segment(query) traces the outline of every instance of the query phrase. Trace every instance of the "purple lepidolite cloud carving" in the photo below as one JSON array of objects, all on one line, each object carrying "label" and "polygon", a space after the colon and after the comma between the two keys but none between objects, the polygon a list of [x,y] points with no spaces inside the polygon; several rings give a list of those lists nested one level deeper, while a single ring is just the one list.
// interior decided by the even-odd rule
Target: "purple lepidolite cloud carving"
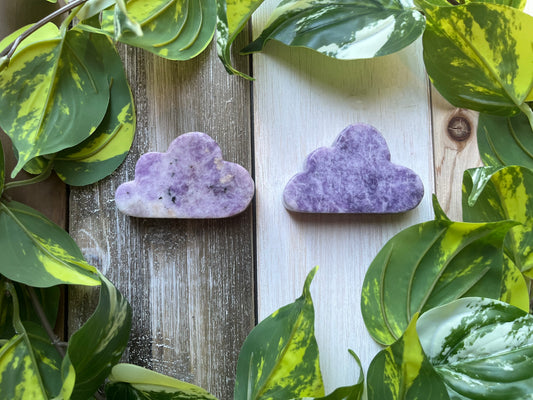
[{"label": "purple lepidolite cloud carving", "polygon": [[159,218],[222,218],[232,216],[246,210],[254,194],[254,184],[250,175],[242,166],[223,160],[220,146],[207,134],[199,132],[192,132],[181,135],[172,142],[165,153],[150,152],[142,155],[136,164],[134,181],[126,182],[118,187],[115,194],[116,205],[121,212],[136,217]]},{"label": "purple lepidolite cloud carving", "polygon": [[316,150],[307,157],[304,172],[295,175],[286,186],[283,194],[284,206],[291,211],[314,213],[397,213],[409,210],[417,206],[423,197],[424,189],[420,177],[410,169],[390,163],[390,153],[384,138],[374,127],[364,124],[355,124],[347,127],[340,133],[332,147],[323,147]]}]

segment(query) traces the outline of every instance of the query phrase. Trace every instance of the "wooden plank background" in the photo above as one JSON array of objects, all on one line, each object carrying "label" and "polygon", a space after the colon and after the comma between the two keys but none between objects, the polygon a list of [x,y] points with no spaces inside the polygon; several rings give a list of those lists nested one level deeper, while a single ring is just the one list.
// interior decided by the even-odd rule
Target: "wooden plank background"
[{"label": "wooden plank background", "polygon": [[[405,226],[432,219],[431,194],[436,193],[444,209],[452,219],[460,219],[460,187],[464,168],[480,165],[475,138],[476,113],[452,107],[434,91],[424,73],[420,40],[399,53],[371,60],[336,61],[303,49],[293,49],[271,42],[264,53],[250,59],[236,56],[237,68],[254,74],[254,84],[227,75],[217,58],[214,46],[194,60],[178,63],[163,60],[141,50],[120,46],[137,107],[137,135],[127,161],[110,177],[90,187],[70,188],[67,201],[67,190],[56,178],[25,191],[12,191],[8,194],[41,210],[69,230],[88,259],[115,283],[132,304],[134,315],[131,339],[125,360],[202,386],[223,400],[232,398],[236,362],[241,343],[256,322],[300,295],[305,276],[314,265],[321,266],[311,289],[316,307],[316,333],[321,351],[321,364],[327,390],[355,382],[358,369],[346,350],[353,349],[362,359],[365,370],[379,348],[368,336],[360,314],[360,292],[366,269],[383,244]],[[376,126],[388,140],[393,162],[410,167],[422,177],[426,193],[420,206],[407,214],[393,216],[299,215],[285,211],[280,197],[288,178],[301,170],[306,155],[320,146],[329,146],[346,124],[364,122]],[[241,215],[225,220],[156,220],[129,218],[117,212],[113,198],[117,185],[132,178],[136,160],[146,151],[164,151],[176,135],[195,130],[207,132],[219,142],[226,160],[240,163],[255,175],[256,196],[251,208]],[[71,287],[68,299],[68,327],[72,333],[95,308],[95,291]],[[28,3],[0,0],[0,37],[28,21]],[[253,17],[253,37],[260,32],[277,1],[267,0]],[[451,138],[450,133],[463,133],[466,125],[470,125],[470,136],[460,141]],[[246,31],[235,46],[239,50],[247,40]]]}]

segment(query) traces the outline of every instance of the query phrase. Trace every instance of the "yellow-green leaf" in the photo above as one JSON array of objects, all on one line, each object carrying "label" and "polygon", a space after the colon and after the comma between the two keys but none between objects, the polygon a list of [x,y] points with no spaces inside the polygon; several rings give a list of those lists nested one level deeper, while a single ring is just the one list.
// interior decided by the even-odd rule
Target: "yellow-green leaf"
[{"label": "yellow-green leaf", "polygon": [[53,23],[48,23],[32,34],[19,45],[8,65],[0,74],[0,126],[10,137],[18,152],[18,162],[12,174],[14,177],[26,163],[35,157],[53,153],[76,145],[87,138],[97,128],[105,114],[109,99],[109,86],[100,54],[90,39],[93,34],[72,29],[63,34]]},{"label": "yellow-green leaf", "polygon": [[252,13],[262,4],[263,0],[217,0],[217,51],[220,58],[228,73],[238,75],[247,79],[252,79],[247,75],[238,71],[231,65],[231,54],[230,54],[232,43],[251,17]]},{"label": "yellow-green leaf", "polygon": [[109,377],[109,382],[106,386],[106,395],[108,400],[122,400],[126,398],[134,398],[140,400],[170,400],[174,399],[209,400],[217,400],[215,397],[205,390],[195,385],[166,376],[161,374],[135,365],[127,364],[117,364],[113,368]]},{"label": "yellow-green leaf", "polygon": [[369,333],[377,342],[388,345],[392,343],[401,336],[415,313],[422,312],[464,296],[481,296],[499,299],[502,294],[502,281],[504,277],[503,255],[502,248],[504,239],[509,229],[518,223],[511,221],[484,223],[473,223],[455,222],[443,217],[440,212],[435,212],[438,216],[436,220],[414,225],[402,231],[389,240],[374,259],[367,271],[363,285],[361,300],[362,315]]},{"label": "yellow-green leaf", "polygon": [[533,18],[517,9],[502,5],[493,4],[471,3],[454,7],[442,7],[426,6],[424,10],[427,20],[427,27],[423,35],[424,60],[428,74],[438,91],[453,105],[497,115],[508,116],[516,114],[524,107],[526,99],[533,86],[533,76],[532,72]]},{"label": "yellow-green leaf", "polygon": [[0,205],[0,252],[3,260],[0,264],[0,273],[14,281],[37,287],[47,287],[62,284],[74,284],[94,286],[101,284],[95,269],[85,261],[80,250],[70,236],[62,229],[49,220],[42,214],[31,208],[15,201],[6,202],[2,201]]},{"label": "yellow-green leaf", "polygon": [[313,277],[316,272],[316,268],[311,271],[306,280],[302,296],[294,302],[279,309],[256,326],[245,340],[239,356],[234,398],[236,400],[269,400],[288,399],[304,397],[319,397],[324,395],[324,389],[319,364],[318,348],[314,334],[314,309],[309,288]]},{"label": "yellow-green leaf", "polygon": [[518,268],[526,274],[533,270],[533,171],[521,166],[508,166],[506,167],[483,167],[465,171],[463,182],[463,217],[465,221],[474,222],[491,222],[505,220],[513,220],[521,223],[510,230],[504,243],[507,254]]},{"label": "yellow-green leaf", "polygon": [[426,357],[419,341],[416,329],[418,314],[416,314],[402,336],[394,343],[376,355],[370,364],[368,372],[368,400],[389,400],[418,399],[449,400],[446,388]]},{"label": "yellow-green leaf", "polygon": [[[129,17],[142,28],[142,36],[130,31],[123,31],[118,39],[121,42],[145,49],[161,57],[176,60],[186,60],[194,57],[203,51],[212,39],[214,34],[216,22],[216,0],[133,0],[126,3],[127,12]],[[103,11],[102,20],[102,29],[111,35],[116,35],[117,29],[121,29],[121,22],[127,19],[120,9]]]}]

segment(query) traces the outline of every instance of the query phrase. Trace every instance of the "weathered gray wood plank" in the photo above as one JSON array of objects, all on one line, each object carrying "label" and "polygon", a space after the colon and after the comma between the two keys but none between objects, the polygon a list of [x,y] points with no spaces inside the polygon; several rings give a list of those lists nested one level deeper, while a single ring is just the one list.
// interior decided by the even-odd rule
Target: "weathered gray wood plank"
[{"label": "weathered gray wood plank", "polygon": [[[70,203],[70,231],[90,262],[102,270],[129,300],[133,308],[133,326],[127,361],[197,384],[209,390],[220,399],[230,399],[233,395],[234,377],[238,353],[244,339],[254,325],[254,278],[252,209],[236,217],[222,220],[155,220],[131,218],[121,214],[115,209],[114,192],[119,183],[133,179],[135,164],[140,154],[149,151],[165,151],[169,143],[180,134],[191,131],[204,131],[220,143],[225,159],[242,165],[251,171],[250,87],[248,82],[228,75],[217,59],[216,50],[212,47],[194,60],[179,63],[163,60],[143,51],[130,48],[123,49],[123,58],[135,99],[137,112],[137,132],[133,147],[126,161],[112,177],[87,188],[72,188]],[[70,290],[70,327],[74,329],[82,323],[78,315],[88,316],[94,307],[95,295],[88,290]],[[247,60],[243,59],[238,67],[247,71]]]}]

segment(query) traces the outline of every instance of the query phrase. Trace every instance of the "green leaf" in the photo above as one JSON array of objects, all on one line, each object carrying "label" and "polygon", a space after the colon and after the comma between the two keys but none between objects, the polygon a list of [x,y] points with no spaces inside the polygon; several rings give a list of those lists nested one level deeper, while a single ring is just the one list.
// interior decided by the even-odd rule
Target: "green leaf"
[{"label": "green leaf", "polygon": [[281,308],[262,321],[253,329],[244,342],[238,359],[234,399],[263,400],[289,399],[303,397],[317,397],[324,396],[324,389],[319,364],[318,348],[314,334],[314,310],[309,287],[317,269],[316,266],[309,274],[305,283],[302,296],[292,303]]},{"label": "green leaf", "polygon": [[529,286],[520,270],[508,256],[504,254],[504,263],[501,294],[499,300],[500,300],[519,308],[525,311],[529,312],[530,306]]},{"label": "green leaf", "polygon": [[[62,373],[68,387],[74,379],[75,383],[70,398],[74,400],[85,400],[95,393],[99,386],[103,384],[113,367],[120,359],[127,345],[130,333],[132,313],[130,305],[113,284],[102,275],[100,275],[101,281],[99,303],[94,313],[84,325],[76,332],[72,336],[68,343],[67,353],[62,366]],[[70,386],[63,390],[63,394],[69,394]]]},{"label": "green leaf", "polygon": [[138,366],[129,364],[119,364],[114,366],[109,377],[109,382],[106,386],[106,395],[108,400],[121,400],[126,399],[149,400],[177,400],[181,399],[208,400],[216,400],[216,398],[208,392],[198,386],[172,378]]},{"label": "green leaf", "polygon": [[[120,42],[145,49],[161,57],[174,60],[185,60],[193,58],[205,49],[213,37],[216,23],[216,0],[138,0],[128,2],[126,5],[129,17],[141,26],[143,32],[142,36],[126,31],[118,38]],[[102,29],[112,35],[116,34],[117,27],[123,19],[123,12],[116,12],[105,10],[102,17]]]},{"label": "green leaf", "polygon": [[[15,288],[18,300],[19,313],[21,321],[25,322],[30,321],[41,325],[41,321],[32,303],[29,291],[33,289],[39,303],[42,308],[50,326],[55,326],[59,307],[60,295],[60,291],[59,286],[44,288],[33,288],[13,282],[13,287]],[[0,298],[0,339],[8,339],[16,334],[11,322],[13,319],[13,300],[9,292],[3,292]],[[0,285],[4,285],[5,277],[0,281]]]},{"label": "green leaf", "polygon": [[74,146],[87,138],[101,122],[107,108],[109,99],[109,88],[101,56],[90,39],[93,34],[70,29],[64,36],[53,23],[48,23],[25,39],[17,49],[8,66],[0,75],[0,125],[10,137],[18,152],[19,160],[12,174],[13,178],[27,162],[37,156],[49,154]]},{"label": "green leaf", "polygon": [[251,17],[252,13],[262,4],[263,0],[217,0],[217,23],[216,27],[217,37],[217,49],[218,55],[222,62],[228,73],[235,74],[247,79],[253,79],[247,75],[236,70],[231,63],[231,56],[230,52],[232,43]]},{"label": "green leaf", "polygon": [[47,287],[60,284],[99,285],[100,281],[95,269],[84,260],[80,250],[70,236],[62,229],[49,220],[45,216],[33,209],[15,201],[0,202],[0,253],[3,261],[0,265],[0,273],[14,281],[37,287]]},{"label": "green leaf", "polygon": [[445,219],[437,219],[409,227],[392,238],[381,250],[371,264],[364,279],[361,302],[362,315],[371,336],[380,344],[390,345],[402,335],[414,315],[464,296],[477,296],[501,298],[504,273],[502,246],[504,238],[509,229],[517,223],[510,221],[487,223],[470,223],[456,222]]},{"label": "green leaf", "polygon": [[76,16],[79,20],[83,21],[97,15],[104,10],[116,4],[118,2],[115,0],[87,0],[83,5],[81,9],[77,12]]},{"label": "green leaf", "polygon": [[477,298],[464,298],[431,310],[420,317],[417,324],[417,330],[422,347],[429,360],[446,385],[451,399],[494,399],[509,400],[531,399],[533,383],[533,317],[520,309],[496,300]]},{"label": "green leaf", "polygon": [[420,399],[443,400],[449,399],[446,388],[428,360],[420,344],[416,330],[417,315],[415,315],[402,337],[385,349],[378,353],[369,366],[368,375],[368,400],[411,400]]},{"label": "green leaf", "polygon": [[14,309],[13,314],[13,326],[16,333],[0,350],[0,399],[50,399],[59,393],[61,385],[60,367],[61,357],[51,343],[43,328],[31,322],[22,323],[20,319],[18,303],[16,292],[12,285],[6,284],[4,288],[9,291],[13,298]]},{"label": "green leaf", "polygon": [[106,72],[110,79],[111,90],[109,106],[106,114],[102,122],[93,134],[83,142],[76,146],[57,153],[54,159],[54,169],[60,178],[67,184],[78,186],[87,185],[98,181],[109,175],[122,163],[131,147],[135,131],[135,114],[133,97],[124,71],[122,62],[115,48],[109,39],[102,35],[95,35],[94,42],[106,60]]},{"label": "green leaf", "polygon": [[4,190],[5,180],[5,162],[3,148],[1,141],[0,143],[0,196],[1,196]]},{"label": "green leaf", "polygon": [[526,115],[522,113],[514,117],[505,117],[493,116],[482,113],[479,117],[477,133],[477,137],[479,152],[483,163],[488,166],[519,165],[533,169],[533,130]]},{"label": "green leaf", "polygon": [[489,222],[505,220],[513,220],[521,223],[510,230],[504,244],[506,252],[520,270],[526,273],[533,270],[533,171],[521,166],[485,167],[467,170],[464,174],[463,185],[463,220],[471,222]]},{"label": "green leaf", "polygon": [[393,53],[412,43],[424,31],[425,19],[410,1],[404,2],[397,0],[379,0],[368,2],[353,0],[332,1],[328,0],[285,0],[280,3],[271,16],[267,26],[257,39],[245,48],[242,53],[250,53],[262,50],[267,41],[274,39],[287,45],[310,48],[328,56],[339,59],[353,59],[370,58]]},{"label": "green leaf", "polygon": [[533,85],[533,75],[531,71],[531,50],[533,43],[533,17],[513,8],[501,5],[491,4],[471,3],[455,7],[425,7],[427,26],[423,36],[424,58],[425,65],[432,82],[441,94],[453,105],[496,115],[509,116],[516,114],[525,106],[524,102]]}]

